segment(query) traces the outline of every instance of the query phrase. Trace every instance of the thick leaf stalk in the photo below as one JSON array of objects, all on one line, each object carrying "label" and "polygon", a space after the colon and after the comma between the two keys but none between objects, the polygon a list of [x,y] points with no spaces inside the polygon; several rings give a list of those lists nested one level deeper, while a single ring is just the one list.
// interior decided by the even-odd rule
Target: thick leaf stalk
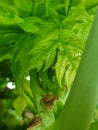
[{"label": "thick leaf stalk", "polygon": [[81,62],[74,82],[70,93],[64,108],[60,114],[58,118],[53,125],[47,129],[45,130],[88,130],[90,125],[91,120],[95,107],[98,96],[98,11],[97,11],[93,25],[87,42]]},{"label": "thick leaf stalk", "polygon": [[39,84],[38,77],[38,75],[35,69],[34,70],[30,70],[30,78],[31,78],[30,82],[31,88],[34,98],[35,108],[39,110],[40,108],[40,101],[42,97],[42,96],[44,93],[44,92],[41,88]]}]

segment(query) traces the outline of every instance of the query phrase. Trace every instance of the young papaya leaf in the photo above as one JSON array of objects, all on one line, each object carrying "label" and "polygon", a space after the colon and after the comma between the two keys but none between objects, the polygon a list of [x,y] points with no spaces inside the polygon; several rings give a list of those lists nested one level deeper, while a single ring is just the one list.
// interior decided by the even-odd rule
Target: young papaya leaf
[{"label": "young papaya leaf", "polygon": [[37,0],[34,2],[32,14],[35,16],[41,17],[45,16],[46,11],[46,7],[45,6],[46,0]]},{"label": "young papaya leaf", "polygon": [[[16,84],[16,88],[18,97],[16,99],[14,103],[14,107],[18,112],[20,116],[26,106],[35,113],[35,116],[41,115],[42,119],[41,124],[34,129],[38,130],[42,130],[52,124],[59,115],[62,110],[63,112],[63,107],[67,98],[70,89],[66,89],[71,87],[80,61],[81,55],[85,46],[85,42],[87,38],[90,27],[93,19],[94,13],[96,9],[90,11],[86,4],[86,0],[23,0],[1,0],[0,5],[5,5],[1,12],[2,17],[4,16],[5,21],[1,19],[2,21],[0,25],[0,60],[9,59],[12,66],[13,73],[15,80]],[[51,94],[55,94],[58,99],[51,109],[47,111],[45,107],[41,103],[43,97],[46,93]],[[25,82],[24,78],[30,74],[30,84]],[[49,107],[54,102],[50,100],[48,103]],[[15,22],[18,16],[22,21]],[[11,26],[5,26],[1,24],[11,24]],[[22,102],[23,106],[21,109],[20,102]],[[77,92],[78,96],[82,95],[78,92]],[[73,127],[68,130],[72,130],[75,128]],[[57,122],[60,125],[61,120]],[[63,130],[63,126],[59,130]],[[70,104],[69,107],[68,112],[70,109]],[[74,117],[77,117],[77,113]],[[71,120],[68,115],[68,119]],[[59,126],[55,130],[59,129]],[[10,20],[7,22],[8,18]],[[75,104],[77,107],[79,105]],[[48,120],[51,118],[51,121]],[[66,115],[70,112],[66,113]],[[63,124],[65,125],[65,121]],[[38,69],[35,71],[33,70]],[[63,117],[62,120],[63,123]]]},{"label": "young papaya leaf", "polygon": [[[76,22],[76,19],[72,19],[74,20],[72,23],[71,19],[69,22],[69,16],[68,18],[68,22],[67,20],[63,21],[63,26],[59,23],[62,26],[60,27],[56,24],[58,23],[52,22],[47,22],[43,21],[43,24],[41,21],[41,24],[40,21],[40,18],[37,23],[37,18],[34,18],[34,20],[32,16],[33,23],[39,24],[40,22],[40,30],[40,31],[35,33],[37,34],[33,36],[31,36],[27,38],[27,33],[24,37],[23,35],[23,39],[18,42],[17,41],[18,48],[16,47],[13,59],[14,59],[14,63],[18,60],[21,67],[22,71],[21,69],[22,74],[27,71],[31,69],[36,68],[38,71],[43,68],[45,70],[49,68],[52,64],[56,62],[57,47],[58,49],[60,46],[61,51],[65,51],[66,52],[66,56],[75,70],[77,70],[79,60],[81,59],[78,57],[80,57],[86,41],[88,35],[89,29],[91,25],[92,20],[92,18],[90,22],[89,18],[90,19],[87,14],[87,12],[77,17],[81,18],[81,24],[80,22]],[[69,26],[64,26],[69,23],[71,23],[71,27]],[[76,17],[77,13],[78,12],[74,12],[74,16]],[[86,17],[86,22],[84,21],[84,17]],[[26,26],[27,27],[29,24],[26,25]],[[82,31],[83,29],[84,31],[84,32]],[[30,27],[29,30],[31,29]],[[85,38],[84,36],[85,33]],[[23,45],[24,42],[24,47]],[[16,66],[15,64],[14,67]],[[85,26],[85,30],[84,28]],[[29,45],[28,43],[29,41]]]},{"label": "young papaya leaf", "polygon": [[[70,55],[69,57],[69,54],[67,54],[66,50],[61,50],[63,51],[59,51],[58,56],[58,58],[55,66],[56,76],[57,79],[61,87],[62,87],[62,80],[64,77],[67,87],[70,88],[74,80],[75,76],[78,66],[78,64],[80,60],[81,59],[77,57],[74,61],[73,57]],[[72,50],[74,50],[73,48]]]},{"label": "young papaya leaf", "polygon": [[70,1],[72,0],[65,0],[65,12],[67,15],[70,5]]},{"label": "young papaya leaf", "polygon": [[57,40],[58,34],[59,33],[55,30],[51,32],[49,33],[51,34],[45,34],[47,35],[42,38],[44,39],[38,39],[40,40],[39,42],[36,38],[34,41],[34,45],[35,44],[33,48],[32,47],[31,51],[28,52],[28,54],[33,56],[32,59],[31,63],[30,64],[30,68],[33,67],[37,69],[38,70],[40,70],[44,65],[44,69],[46,69],[50,67],[53,63],[55,59],[56,54],[56,50],[58,45],[59,44]]},{"label": "young papaya leaf", "polygon": [[68,61],[68,58],[66,56],[66,52],[62,51],[61,50],[58,54],[56,65],[55,64],[56,77],[61,87],[62,87],[62,80],[66,69],[68,64],[67,65]]},{"label": "young papaya leaf", "polygon": [[16,77],[16,89],[18,97],[13,101],[13,105],[19,115],[21,116],[22,113],[26,107],[27,105],[29,109],[30,108],[31,108],[35,111],[34,96],[32,92],[30,86],[30,84],[27,80],[26,82],[26,77],[23,78],[22,76],[22,78],[18,77]]},{"label": "young papaya leaf", "polygon": [[[30,69],[37,68],[35,69],[40,70],[43,66],[45,61],[45,65],[44,68],[46,69],[53,64],[53,63],[55,59],[56,53],[56,49],[58,45],[57,42],[56,38],[57,40],[58,36],[58,33],[55,29],[52,33],[50,29],[51,26],[47,28],[46,29],[45,25],[43,29],[41,33],[41,31],[33,37],[32,35],[24,34],[24,36],[15,44],[18,45],[15,49],[14,51],[13,58],[13,63],[19,62],[20,65],[22,70],[21,69],[22,75],[25,71],[29,71]],[[13,65],[14,69],[16,65]],[[55,38],[54,42],[52,39],[54,39]],[[24,42],[24,47],[23,45]],[[28,43],[29,41],[29,45]],[[19,70],[18,71],[19,73]]]},{"label": "young papaya leaf", "polygon": [[13,6],[9,5],[3,4],[0,3],[0,24],[7,25],[15,24],[23,22],[23,19],[19,17],[17,9]]},{"label": "young papaya leaf", "polygon": [[31,12],[32,10],[33,4],[32,0],[13,0],[15,6],[18,10],[21,16],[22,15],[24,17],[28,16]]},{"label": "young papaya leaf", "polygon": [[0,62],[3,60],[7,59],[11,59],[11,57],[12,47],[0,47]]},{"label": "young papaya leaf", "polygon": [[72,85],[76,74],[76,70],[74,69],[73,68],[71,65],[69,65],[66,71],[65,76],[65,81],[68,88],[69,89],[70,89]]},{"label": "young papaya leaf", "polygon": [[60,18],[59,17],[58,12],[53,8],[49,8],[51,7],[47,8],[47,13],[46,11],[47,15],[46,13],[47,17],[48,17],[56,19]]},{"label": "young papaya leaf", "polygon": [[38,26],[41,22],[41,20],[37,17],[29,17],[25,18],[23,23],[19,24],[20,27],[26,32],[28,32],[35,33],[39,31],[39,27]]},{"label": "young papaya leaf", "polygon": [[23,111],[27,105],[26,100],[25,102],[23,94],[19,96],[14,100],[13,105],[19,115],[21,116],[21,115]]}]

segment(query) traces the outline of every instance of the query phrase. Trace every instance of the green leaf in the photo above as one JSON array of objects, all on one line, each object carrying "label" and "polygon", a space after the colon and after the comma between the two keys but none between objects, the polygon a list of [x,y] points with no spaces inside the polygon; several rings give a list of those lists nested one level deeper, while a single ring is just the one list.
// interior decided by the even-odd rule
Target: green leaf
[{"label": "green leaf", "polygon": [[70,65],[69,64],[67,71],[66,69],[65,77],[65,81],[68,88],[70,89],[75,78],[76,74],[77,71]]},{"label": "green leaf", "polygon": [[[78,66],[79,60],[80,62],[80,57],[86,41],[91,24],[92,20],[90,22],[87,12],[84,13],[79,15],[77,19],[80,19],[81,17],[81,22],[73,18],[71,21],[72,16],[70,16],[72,12],[72,9],[70,13],[69,12],[69,17],[66,17],[65,21],[62,20],[63,22],[56,24],[58,23],[52,22],[47,22],[45,21],[41,22],[39,21],[41,20],[36,17],[29,17],[26,24],[21,24],[25,30],[26,31],[33,31],[33,24],[31,25],[27,24],[31,21],[29,21],[28,22],[29,18],[37,25],[39,25],[40,29],[40,31],[36,32],[35,35],[27,37],[29,36],[25,35],[22,40],[20,40],[17,42],[17,46],[15,50],[14,57],[13,56],[14,63],[18,60],[21,67],[21,70],[22,74],[25,72],[29,71],[31,69],[35,69],[35,67],[38,71],[41,69],[47,70],[45,69],[47,69],[55,63],[56,63],[56,54],[58,53],[57,48],[60,48],[61,51],[65,51],[67,53],[65,54],[73,68],[74,69],[76,70]],[[75,7],[74,10],[73,16],[75,16],[76,18],[77,13],[77,9],[79,12],[79,8],[77,7],[75,13]],[[63,76],[59,75],[61,76],[60,79],[58,78],[60,80],[59,83],[61,82]],[[86,20],[83,19],[86,17]],[[82,8],[81,11],[82,13]],[[85,33],[85,38],[84,36]],[[77,55],[79,54],[80,56]],[[62,60],[63,62],[63,57]]]},{"label": "green leaf", "polygon": [[[62,83],[63,77],[68,88],[70,88],[74,80],[78,66],[78,64],[80,60],[79,59],[77,63],[76,61],[78,60],[76,58],[75,61],[73,60],[72,62],[72,58],[70,61],[70,58],[68,54],[67,55],[66,50],[62,51],[64,50],[60,51],[59,50],[58,57],[55,67],[56,75],[56,77],[60,86],[62,87],[63,83],[62,85],[63,81]],[[77,67],[74,68],[73,62],[75,63],[76,62]]]},{"label": "green leaf", "polygon": [[0,61],[7,59],[11,59],[12,55],[11,57],[11,53],[13,52],[13,47],[9,46],[0,46]]},{"label": "green leaf", "polygon": [[[18,71],[19,75],[24,73],[26,70],[26,72],[30,70],[31,69],[35,69],[40,70],[43,66],[44,64],[44,68],[43,69],[45,70],[51,66],[55,61],[56,55],[56,49],[59,44],[57,40],[58,36],[58,32],[55,28],[54,31],[52,31],[54,23],[51,27],[51,24],[49,24],[49,27],[47,23],[45,24],[43,24],[42,29],[40,32],[36,33],[36,35],[34,36],[28,34],[24,34],[19,40],[16,44],[17,45],[14,51],[13,59],[12,59],[14,64],[13,66],[15,71],[15,66],[17,66],[18,65],[14,65],[18,62],[18,64],[20,64],[21,69],[20,73],[18,68]],[[23,45],[24,42],[24,47]],[[17,72],[16,70],[15,72]]]},{"label": "green leaf", "polygon": [[[13,62],[12,68],[15,75],[16,78],[17,76],[17,78],[21,76],[23,76],[24,72],[26,72],[26,69],[28,71],[29,70],[28,66],[29,68],[31,58],[33,57],[28,55],[27,56],[27,52],[29,52],[31,46],[32,40],[31,36],[27,33],[25,33],[22,35],[21,36],[16,43],[16,45],[14,49],[11,61]],[[23,45],[24,43],[24,47]]]},{"label": "green leaf", "polygon": [[24,19],[24,23],[19,24],[22,29],[26,32],[28,32],[35,33],[39,31],[39,27],[38,26],[41,22],[41,20],[37,17],[28,17]]},{"label": "green leaf", "polygon": [[[26,79],[26,77],[23,83],[23,90],[26,96],[28,96],[29,100],[32,102],[35,100],[34,97],[34,96],[31,89],[29,81],[25,81]],[[32,104],[32,105],[33,105],[34,104]]]},{"label": "green leaf", "polygon": [[26,101],[24,100],[24,96],[22,95],[20,96],[19,96],[14,100],[13,105],[19,115],[21,116],[21,115],[23,111],[27,105]]},{"label": "green leaf", "polygon": [[17,95],[20,95],[14,100],[13,105],[19,115],[21,115],[26,106],[28,106],[28,108],[32,108],[35,112],[35,104],[34,103],[35,99],[33,94],[31,90],[30,84],[28,80],[27,81],[25,76],[23,77],[19,78],[21,77],[15,77],[16,79],[16,89]]},{"label": "green leaf", "polygon": [[59,44],[57,40],[58,33],[55,29],[54,31],[50,32],[50,34],[45,33],[47,34],[41,38],[41,36],[39,36],[39,39],[35,39],[34,42],[34,46],[30,52],[27,54],[32,55],[32,59],[30,64],[30,68],[35,68],[39,71],[44,65],[44,70],[48,69],[53,63],[55,59],[56,54],[56,50],[58,45]]},{"label": "green leaf", "polygon": [[65,11],[67,15],[70,5],[70,1],[72,0],[65,0]]},{"label": "green leaf", "polygon": [[50,6],[47,10],[47,16],[49,17],[53,17],[51,18],[57,19],[59,17],[57,12],[54,8],[50,8]]},{"label": "green leaf", "polygon": [[0,24],[11,25],[11,24],[15,24],[23,22],[23,19],[18,16],[18,11],[17,10],[14,6],[2,4],[0,2]]},{"label": "green leaf", "polygon": [[62,51],[61,50],[58,54],[58,58],[55,66],[56,76],[57,79],[61,87],[62,87],[62,81],[66,68],[68,63],[68,59],[66,55],[66,52]]},{"label": "green leaf", "polygon": [[46,0],[37,0],[34,2],[33,11],[34,12],[32,12],[34,16],[36,16],[43,17],[46,12],[46,7],[45,6]]},{"label": "green leaf", "polygon": [[33,5],[32,0],[13,0],[14,2],[14,4],[19,11],[22,16],[25,17],[30,14],[30,13],[32,10]]}]

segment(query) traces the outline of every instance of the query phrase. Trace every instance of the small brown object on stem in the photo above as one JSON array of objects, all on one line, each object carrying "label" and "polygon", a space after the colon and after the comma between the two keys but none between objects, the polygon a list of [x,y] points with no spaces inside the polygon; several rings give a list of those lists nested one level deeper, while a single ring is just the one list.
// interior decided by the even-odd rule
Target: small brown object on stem
[{"label": "small brown object on stem", "polygon": [[51,109],[56,99],[57,100],[58,99],[57,96],[53,95],[45,95],[41,100],[41,101],[46,109],[48,110]]},{"label": "small brown object on stem", "polygon": [[31,130],[32,128],[32,130],[36,128],[34,127],[36,127],[42,123],[42,118],[40,117],[36,117],[33,119],[32,120],[30,124],[30,127],[26,130]]}]

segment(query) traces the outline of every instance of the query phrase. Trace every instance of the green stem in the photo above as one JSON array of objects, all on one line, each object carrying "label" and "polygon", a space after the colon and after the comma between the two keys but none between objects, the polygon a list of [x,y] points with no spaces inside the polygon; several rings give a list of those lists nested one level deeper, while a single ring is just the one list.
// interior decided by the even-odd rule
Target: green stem
[{"label": "green stem", "polygon": [[34,103],[37,109],[39,109],[40,105],[40,100],[44,92],[41,88],[39,84],[38,75],[35,69],[34,70],[30,70],[30,83],[32,92],[34,96],[34,100],[35,102]]},{"label": "green stem", "polygon": [[82,59],[80,63],[80,64],[77,75],[73,84],[73,86],[70,93],[66,103],[60,115],[54,124],[46,130],[88,130],[90,125],[91,120],[96,104],[96,103],[98,96],[98,10],[92,27],[91,32],[88,39]]},{"label": "green stem", "polygon": [[48,91],[48,88],[50,84],[50,81],[48,75],[48,71],[46,70],[47,71],[43,71],[41,72],[42,84],[43,88]]}]

